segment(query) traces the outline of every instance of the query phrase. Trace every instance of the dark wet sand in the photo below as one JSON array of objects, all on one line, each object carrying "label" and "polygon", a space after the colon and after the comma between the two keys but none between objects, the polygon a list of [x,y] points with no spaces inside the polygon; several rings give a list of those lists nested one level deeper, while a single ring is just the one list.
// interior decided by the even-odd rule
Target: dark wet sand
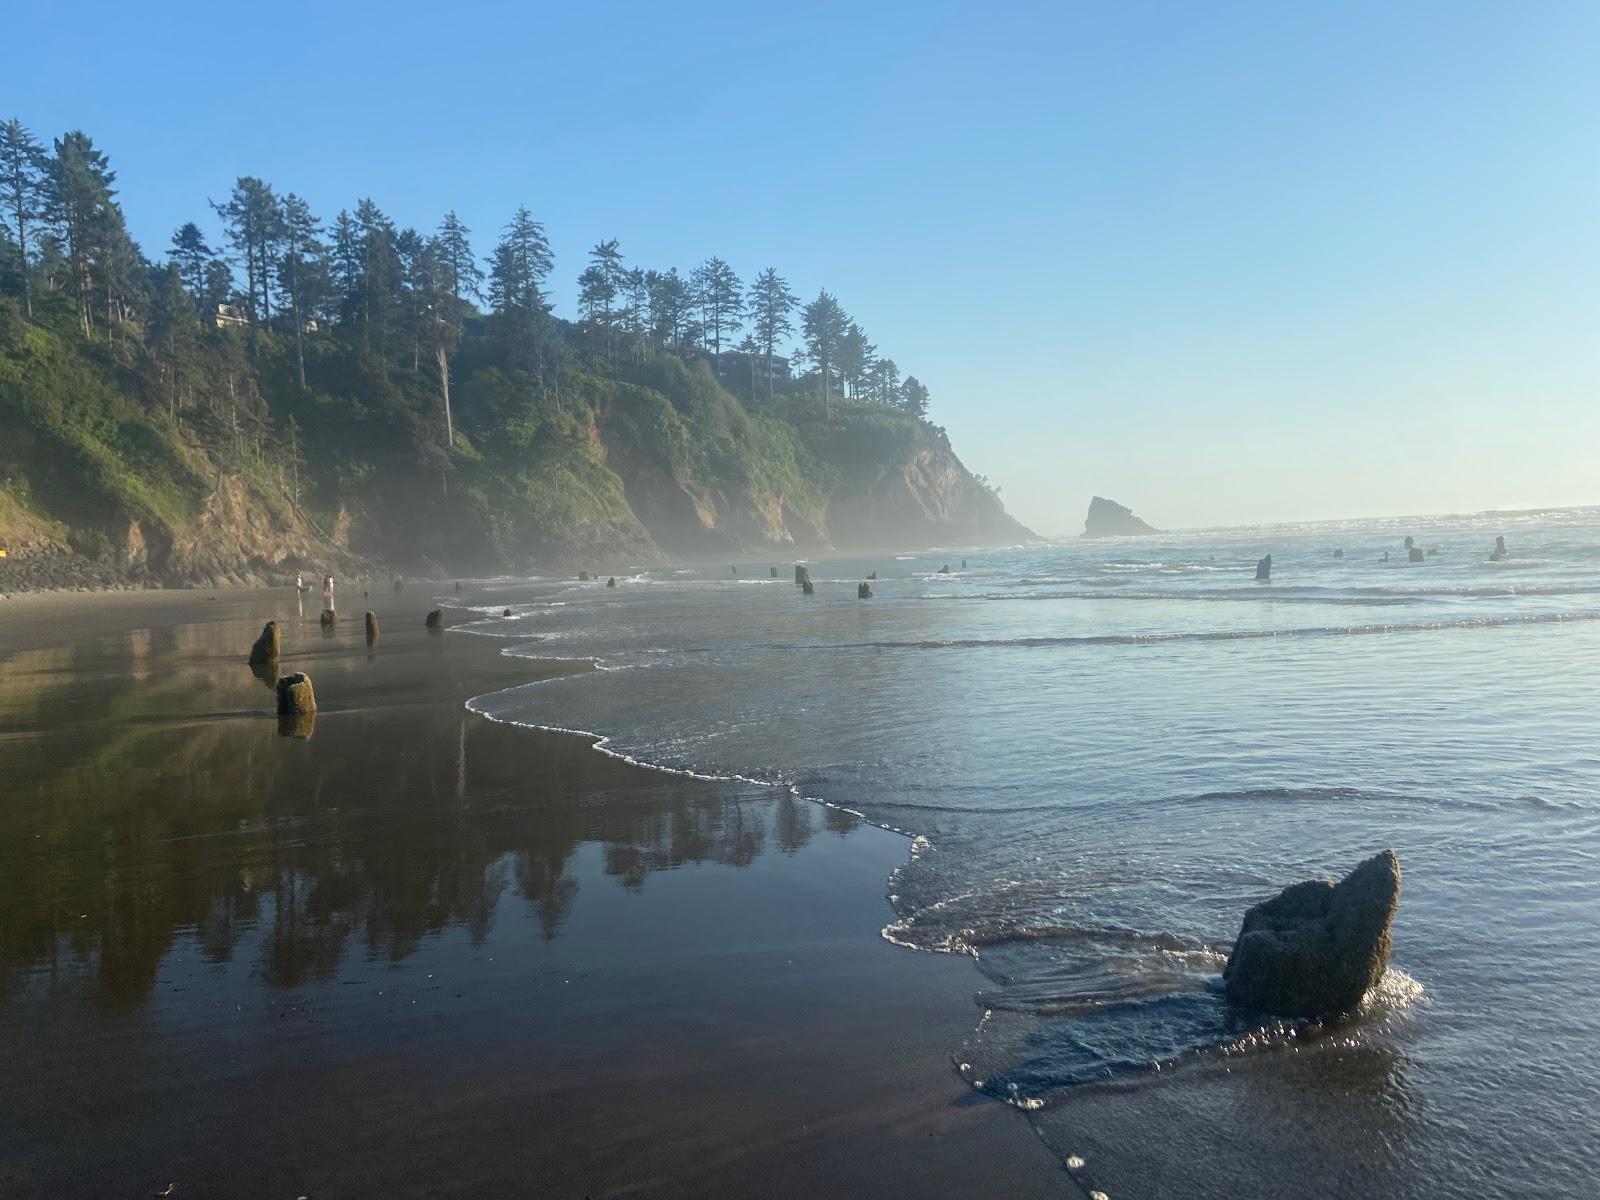
[{"label": "dark wet sand", "polygon": [[[970,961],[898,951],[881,940],[885,877],[908,852],[904,839],[771,791],[647,772],[592,751],[582,740],[496,726],[462,710],[468,696],[534,679],[555,665],[499,657],[497,640],[421,630],[429,590],[414,585],[404,597],[377,596],[384,636],[369,653],[356,600],[331,638],[318,631],[316,597],[297,618],[292,593],[180,593],[18,598],[0,604],[0,1196],[217,1196],[1059,1196],[1078,1192],[1022,1117],[964,1088],[945,1055],[977,1021]],[[269,689],[244,666],[245,652],[268,615],[286,622],[283,670],[310,672],[322,706],[309,739],[280,736]]]}]

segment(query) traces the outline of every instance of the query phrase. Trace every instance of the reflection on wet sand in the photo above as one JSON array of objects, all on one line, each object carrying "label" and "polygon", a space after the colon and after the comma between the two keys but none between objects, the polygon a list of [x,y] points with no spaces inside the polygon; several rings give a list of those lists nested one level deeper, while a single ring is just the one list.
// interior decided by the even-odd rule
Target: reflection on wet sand
[{"label": "reflection on wet sand", "polygon": [[[51,602],[28,643],[13,620],[0,634],[0,1074],[0,1195],[10,1197],[386,1195],[555,1195],[1057,1195],[1059,1180],[1038,1140],[998,1106],[975,1104],[942,1055],[968,1024],[974,976],[969,962],[896,953],[881,941],[885,877],[906,855],[905,841],[771,789],[661,775],[596,753],[581,740],[493,724],[463,710],[466,698],[573,667],[503,659],[487,638],[424,632],[420,611],[384,610],[389,634],[372,649],[354,621],[324,637],[313,618],[286,622],[280,672],[313,675],[320,707],[310,737],[280,737],[273,694],[244,662],[265,618],[285,619],[280,597],[175,598],[161,597]],[[75,644],[42,650],[70,627]]]},{"label": "reflection on wet sand", "polygon": [[[497,726],[461,709],[469,691],[431,659],[421,678],[396,649],[413,703],[396,702],[394,690],[362,675],[379,660],[364,653],[319,661],[314,668],[330,711],[278,719],[275,732],[305,745],[277,743],[272,724],[242,707],[261,700],[256,679],[270,688],[281,668],[231,662],[223,628],[189,626],[22,654],[8,664],[4,725],[11,801],[0,811],[0,993],[25,987],[29,973],[47,965],[52,981],[75,975],[103,1002],[135,1006],[145,998],[176,935],[193,930],[212,961],[227,961],[245,930],[260,926],[269,952],[264,979],[285,986],[328,975],[352,952],[393,960],[412,954],[420,939],[456,923],[482,938],[505,888],[525,898],[545,938],[557,938],[579,895],[567,865],[585,842],[601,846],[606,873],[637,889],[654,872],[697,861],[746,866],[770,846],[794,851],[808,842],[820,812],[787,794],[713,783],[668,787],[639,769],[595,753],[577,739]],[[847,833],[855,818],[829,812],[830,826]],[[157,655],[171,659],[157,672],[148,665]]]}]

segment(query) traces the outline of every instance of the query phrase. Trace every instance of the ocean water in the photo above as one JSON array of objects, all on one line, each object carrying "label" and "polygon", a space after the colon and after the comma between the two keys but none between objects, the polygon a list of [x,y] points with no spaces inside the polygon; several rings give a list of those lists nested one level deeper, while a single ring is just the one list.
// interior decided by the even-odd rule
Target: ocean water
[{"label": "ocean water", "polygon": [[[1027,1113],[1085,1187],[1116,1195],[1594,1196],[1600,1189],[1600,509],[1222,530],[1143,538],[811,562],[817,595],[801,596],[789,562],[661,571],[560,588],[533,601],[515,581],[469,630],[504,638],[512,655],[595,659],[602,670],[481,696],[470,707],[498,721],[603,734],[606,749],[661,768],[769,782],[908,834],[907,863],[885,884],[895,913],[884,938],[915,951],[973,954],[978,970],[971,1038],[945,1050],[970,1085]],[[1396,849],[1406,873],[1390,972],[1357,1017],[1325,1029],[1251,1024],[1222,1002],[1217,979],[1245,908],[1297,879],[1340,874],[1384,846]],[[1407,533],[1436,554],[1410,565],[1401,544]],[[1273,553],[1271,582],[1253,580],[1255,560]],[[1505,535],[1511,558],[1486,562],[1495,535]],[[872,570],[876,597],[858,601],[855,585]]]}]

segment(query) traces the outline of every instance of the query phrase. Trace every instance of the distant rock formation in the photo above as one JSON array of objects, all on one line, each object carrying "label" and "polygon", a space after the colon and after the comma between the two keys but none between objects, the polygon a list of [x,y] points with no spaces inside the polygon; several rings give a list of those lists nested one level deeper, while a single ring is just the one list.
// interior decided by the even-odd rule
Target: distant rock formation
[{"label": "distant rock formation", "polygon": [[1157,534],[1162,532],[1134,515],[1131,509],[1104,497],[1094,496],[1089,507],[1082,536],[1087,538]]},{"label": "distant rock formation", "polygon": [[1362,862],[1343,881],[1315,880],[1296,884],[1248,910],[1223,975],[1228,1001],[1248,1009],[1281,1016],[1325,1019],[1352,1011],[1384,975],[1391,948],[1391,926],[1398,905],[1401,883],[1400,864],[1391,849]]},{"label": "distant rock formation", "polygon": [[1270,553],[1258,561],[1255,576],[1256,581],[1270,581],[1272,566],[1272,557]]}]

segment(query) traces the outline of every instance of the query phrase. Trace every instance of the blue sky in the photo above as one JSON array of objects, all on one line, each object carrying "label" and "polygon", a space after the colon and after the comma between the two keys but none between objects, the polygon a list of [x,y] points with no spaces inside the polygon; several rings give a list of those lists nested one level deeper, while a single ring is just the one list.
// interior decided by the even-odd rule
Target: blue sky
[{"label": "blue sky", "polygon": [[827,286],[884,350],[931,387],[935,413],[968,463],[1000,485],[1010,508],[1043,533],[1076,531],[1091,493],[1110,494],[1165,527],[1600,501],[1600,3],[813,4],[775,9],[687,0],[679,4],[210,4],[23,6],[10,17],[0,107],[44,137],[81,126],[113,157],[132,231],[151,254],[244,172],[301,194],[325,217],[369,194],[400,223],[429,228],[454,207],[483,251],[519,202],[547,223],[557,255],[558,307],[568,315],[584,250],[613,236],[633,263],[684,268],[718,253],[747,278],[773,264],[807,297]]}]

